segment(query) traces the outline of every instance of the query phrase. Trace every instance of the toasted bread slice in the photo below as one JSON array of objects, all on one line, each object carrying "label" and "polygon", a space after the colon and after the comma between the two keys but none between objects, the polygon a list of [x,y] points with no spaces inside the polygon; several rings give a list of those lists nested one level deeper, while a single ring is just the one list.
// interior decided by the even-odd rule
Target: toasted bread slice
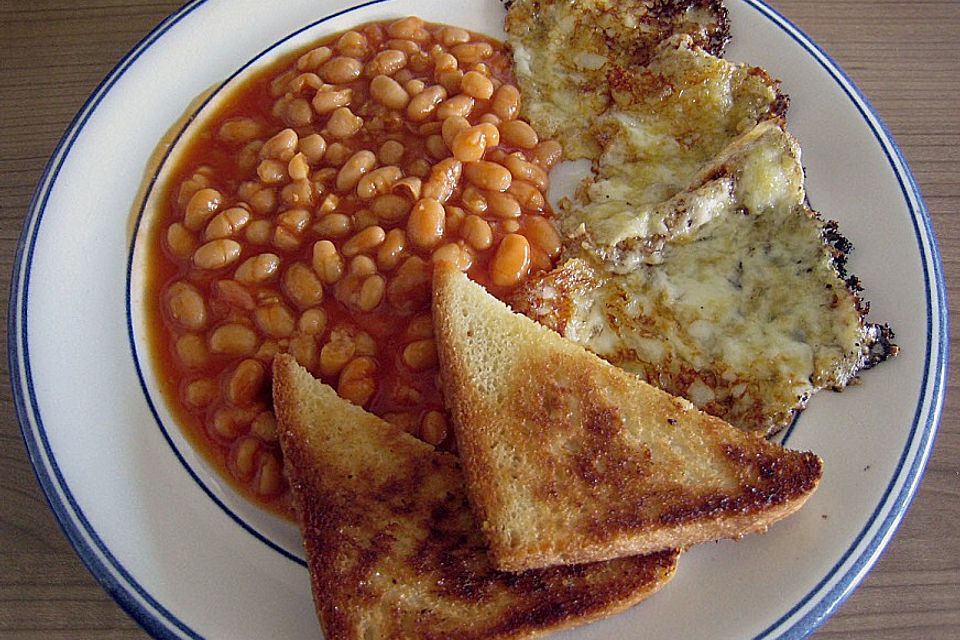
[{"label": "toasted bread slice", "polygon": [[672,551],[600,563],[507,574],[494,569],[486,552],[486,545],[466,499],[462,473],[455,456],[440,451],[337,396],[333,389],[314,378],[288,355],[279,355],[274,362],[274,400],[282,446],[307,553],[316,608],[327,639],[410,638],[524,638],[590,621],[633,605],[658,589],[672,577],[678,552]]},{"label": "toasted bread slice", "polygon": [[434,278],[434,319],[444,396],[450,408],[470,499],[489,543],[494,565],[506,571],[615,558],[759,532],[799,508],[817,487],[823,464],[815,454],[790,451],[699,411],[687,401],[668,394],[623,371],[505,306],[455,269],[437,267]]}]

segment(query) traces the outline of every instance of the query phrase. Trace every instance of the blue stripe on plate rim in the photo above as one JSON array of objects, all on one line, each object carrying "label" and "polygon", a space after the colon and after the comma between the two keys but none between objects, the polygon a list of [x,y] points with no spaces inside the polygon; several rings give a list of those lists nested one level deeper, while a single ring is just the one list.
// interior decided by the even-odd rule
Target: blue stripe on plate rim
[{"label": "blue stripe on plate rim", "polygon": [[[760,0],[743,0],[805,49],[847,94],[867,123],[884,152],[898,180],[911,215],[923,266],[927,319],[926,359],[930,364],[925,372],[910,434],[894,475],[879,504],[847,551],[822,580],[787,613],[755,637],[768,638],[777,633],[779,638],[807,637],[842,604],[865,575],[896,530],[918,486],[931,449],[942,409],[949,332],[942,262],[922,196],[902,154],[885,125],[864,96],[837,64],[795,25]],[[89,117],[127,69],[164,34],[208,0],[194,0],[166,18],[126,54],[86,101],[61,139],[45,169],[30,204],[19,242],[11,283],[8,330],[8,361],[15,405],[28,455],[44,494],[63,531],[86,566],[116,602],[154,637],[161,638],[201,638],[145,591],[112,554],[89,523],[64,481],[48,443],[33,388],[27,337],[27,302],[35,243],[49,196],[62,166]],[[327,16],[282,39],[250,61],[244,68],[292,37],[335,16],[390,0],[373,0]],[[302,562],[260,535],[229,510],[204,486],[204,490],[239,524],[289,559]],[[939,332],[935,352],[931,354],[934,323]],[[128,266],[128,327],[132,342],[132,327],[129,309],[129,270]],[[174,452],[195,479],[199,480],[174,447]],[[939,304],[933,309],[932,290]]]}]

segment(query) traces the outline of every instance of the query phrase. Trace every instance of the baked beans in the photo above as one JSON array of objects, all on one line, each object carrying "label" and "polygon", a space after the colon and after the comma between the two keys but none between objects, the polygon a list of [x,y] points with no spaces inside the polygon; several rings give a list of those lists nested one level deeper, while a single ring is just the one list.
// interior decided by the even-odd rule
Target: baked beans
[{"label": "baked beans", "polygon": [[270,364],[276,354],[286,352],[344,397],[438,447],[454,447],[437,381],[438,367],[430,309],[432,271],[435,263],[448,262],[502,297],[532,272],[551,268],[562,246],[545,199],[549,169],[560,159],[560,145],[541,138],[519,115],[521,98],[512,78],[508,55],[501,44],[456,27],[429,24],[412,17],[388,23],[371,23],[326,39],[246,80],[190,142],[166,185],[168,205],[156,220],[151,286],[156,302],[155,351],[173,408],[195,442],[245,494],[280,512],[291,513],[270,397]]}]

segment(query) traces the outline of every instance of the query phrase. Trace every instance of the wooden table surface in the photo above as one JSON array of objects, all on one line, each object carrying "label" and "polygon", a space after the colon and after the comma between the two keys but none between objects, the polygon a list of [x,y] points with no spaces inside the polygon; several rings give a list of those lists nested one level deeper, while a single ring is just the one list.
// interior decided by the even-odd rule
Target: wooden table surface
[{"label": "wooden table surface", "polygon": [[[866,94],[902,147],[925,197],[942,252],[950,300],[960,299],[960,62],[960,3],[955,0],[778,0],[773,4],[832,55]],[[0,289],[8,290],[17,241],[32,192],[55,145],[88,94],[134,44],[181,3],[177,0],[2,0],[0,8]],[[960,638],[960,403],[956,374],[951,379],[938,439],[917,497],[885,554],[855,593],[814,636],[821,640],[840,638],[903,639]],[[0,638],[74,639],[145,638],[146,634],[111,600],[82,565],[58,527],[34,478],[17,425],[4,357],[2,404],[0,415]],[[955,372],[960,349],[953,339],[949,369]],[[955,328],[959,323],[955,303],[949,317]]]}]

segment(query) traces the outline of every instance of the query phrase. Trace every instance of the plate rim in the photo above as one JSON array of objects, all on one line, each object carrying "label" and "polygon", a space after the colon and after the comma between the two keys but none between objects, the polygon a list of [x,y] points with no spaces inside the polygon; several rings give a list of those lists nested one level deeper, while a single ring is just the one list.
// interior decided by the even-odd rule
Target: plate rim
[{"label": "plate rim", "polygon": [[[780,638],[803,638],[815,630],[845,602],[872,567],[897,530],[913,498],[925,471],[942,415],[949,349],[949,319],[942,259],[925,202],[911,170],[895,139],[867,98],[829,54],[787,18],[761,0],[740,0],[743,4],[759,12],[803,48],[848,96],[885,154],[909,210],[920,253],[927,316],[926,361],[913,423],[895,471],[874,511],[829,573],[787,612],[755,637],[765,638],[776,632]],[[32,468],[46,500],[72,547],[90,572],[113,599],[152,636],[159,638],[202,638],[145,591],[112,554],[85,517],[60,472],[48,442],[33,387],[33,376],[29,360],[27,302],[34,249],[48,200],[65,161],[88,120],[119,79],[154,43],[208,0],[192,0],[162,20],[121,58],[85,101],[58,142],[40,178],[27,209],[14,260],[8,304],[8,368],[17,418]],[[288,38],[338,15],[391,0],[373,0],[345,7],[283,37],[243,65],[243,69]],[[855,552],[857,557],[832,587],[820,592]],[[883,511],[886,515],[864,547],[863,541]],[[789,620],[814,598],[818,601],[797,620]],[[890,494],[900,481],[903,485],[894,497]],[[939,330],[938,342],[932,340],[934,328]],[[933,293],[939,305],[933,307]],[[216,89],[220,90],[235,74]]]},{"label": "plate rim", "polygon": [[[882,554],[898,529],[915,495],[926,469],[940,423],[946,390],[947,365],[949,357],[949,318],[942,258],[925,201],[910,167],[893,135],[867,97],[837,62],[812,38],[785,16],[762,0],[741,0],[769,19],[816,60],[853,103],[881,148],[896,178],[908,208],[920,252],[927,320],[925,355],[927,366],[924,370],[911,429],[896,469],[876,507],[846,551],[815,587],[776,621],[755,636],[754,640],[767,637],[815,597],[856,551],[857,558],[838,581],[820,597],[819,601],[783,632],[780,638],[801,638],[813,633],[850,597]],[[858,549],[879,515],[890,509],[866,546]],[[905,479],[901,473],[914,444],[918,446]],[[918,439],[918,429],[928,397],[930,402],[926,420]],[[931,344],[935,315],[940,329],[937,345]],[[902,478],[903,484],[896,497],[890,500],[890,493]],[[935,290],[939,307],[933,309],[930,288]],[[935,374],[932,388],[927,392],[931,372]],[[929,245],[930,255],[925,255],[924,238]]]}]

